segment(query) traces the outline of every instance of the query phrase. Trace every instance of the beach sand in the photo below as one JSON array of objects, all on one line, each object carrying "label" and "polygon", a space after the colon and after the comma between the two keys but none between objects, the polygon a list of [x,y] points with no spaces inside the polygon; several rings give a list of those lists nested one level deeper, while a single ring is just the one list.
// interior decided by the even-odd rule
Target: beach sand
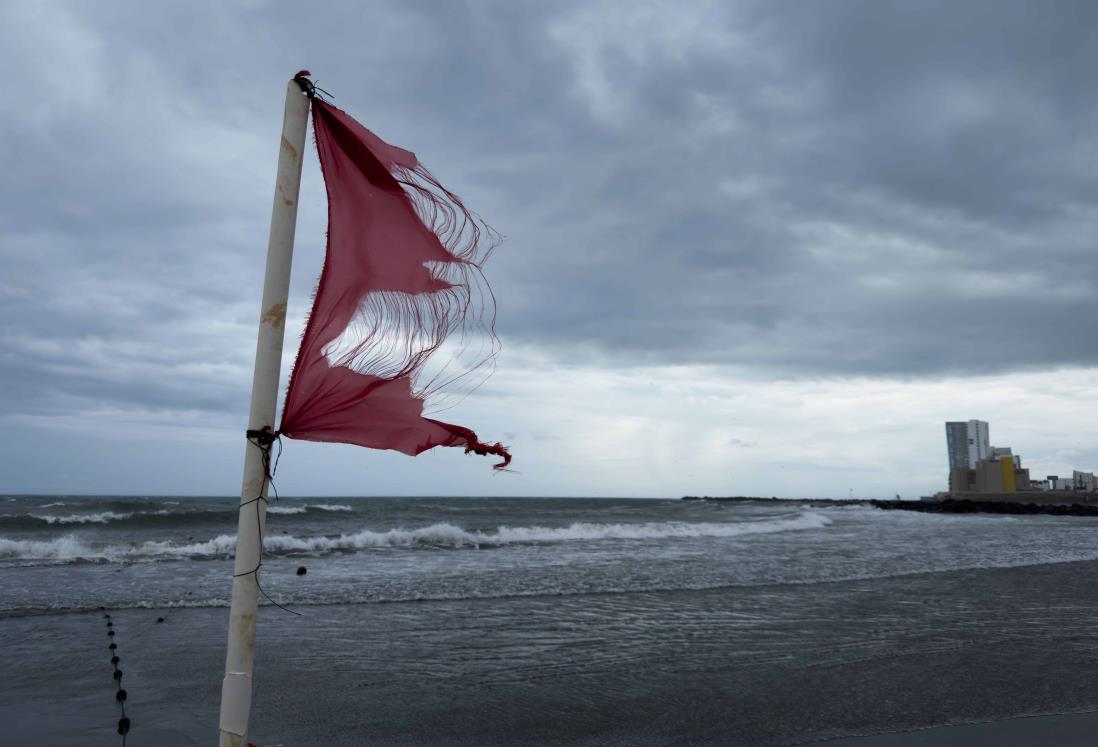
[{"label": "beach sand", "polygon": [[1095,744],[1098,731],[1098,712],[1077,713],[1016,718],[987,723],[949,726],[923,729],[918,731],[851,738],[843,738],[815,743],[808,747],[1034,747],[1042,744],[1051,747],[1087,747]]},{"label": "beach sand", "polygon": [[[1098,707],[1094,574],[1098,563],[1082,562],[815,584],[683,591],[304,607],[300,618],[266,606],[261,612],[251,737],[259,744],[318,745],[730,744],[739,745],[827,744],[831,747],[913,747],[917,745],[1092,745],[1098,718],[1092,713],[1021,718],[1016,716],[1090,711]],[[103,613],[85,612],[0,618],[6,674],[0,685],[0,743],[16,745],[117,745],[117,710]],[[112,610],[133,729],[129,746],[210,744],[215,735],[227,611],[222,608]],[[766,608],[774,612],[763,624],[751,618]],[[791,656],[790,637],[800,642]],[[889,626],[900,615],[906,625]]]}]

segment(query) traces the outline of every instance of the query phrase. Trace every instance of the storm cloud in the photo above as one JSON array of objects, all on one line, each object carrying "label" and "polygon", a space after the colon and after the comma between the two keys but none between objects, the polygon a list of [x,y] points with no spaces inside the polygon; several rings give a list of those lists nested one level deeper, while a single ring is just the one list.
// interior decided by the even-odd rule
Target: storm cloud
[{"label": "storm cloud", "polygon": [[[754,378],[933,380],[1092,366],[1098,361],[1095,292],[1098,275],[1097,107],[1087,79],[1098,65],[1098,6],[1090,2],[837,2],[542,3],[506,2],[236,3],[5,3],[0,12],[0,55],[9,89],[0,104],[0,413],[30,419],[81,413],[136,411],[156,420],[200,411],[224,419],[245,412],[284,81],[303,66],[351,113],[386,138],[415,151],[444,182],[508,238],[487,268],[498,299],[505,365],[625,371],[659,367],[727,368]],[[323,249],[325,203],[314,157],[306,163],[290,316],[303,317]],[[757,443],[754,435],[722,435],[722,444]]]}]

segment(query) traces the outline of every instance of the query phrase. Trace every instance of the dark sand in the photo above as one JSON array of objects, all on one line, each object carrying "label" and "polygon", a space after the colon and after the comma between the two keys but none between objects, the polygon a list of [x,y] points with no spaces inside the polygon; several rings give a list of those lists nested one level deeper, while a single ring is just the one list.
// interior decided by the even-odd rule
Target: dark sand
[{"label": "dark sand", "polygon": [[[687,591],[423,602],[303,608],[303,618],[265,607],[261,615],[252,739],[263,745],[409,745],[660,744],[785,745],[826,743],[831,747],[912,747],[916,745],[1092,745],[1098,721],[1092,713],[1023,719],[1017,716],[1091,711],[1098,708],[1098,598],[1092,582],[1098,563],[1087,562],[932,574],[821,584]],[[6,674],[0,681],[0,745],[120,745],[105,623],[100,612],[0,618]],[[130,747],[211,744],[215,737],[227,609],[112,610],[132,725]]]},{"label": "dark sand", "polygon": [[988,723],[929,728],[913,732],[838,739],[813,744],[809,747],[1035,747],[1087,747],[1098,743],[1098,712],[1015,718]]}]

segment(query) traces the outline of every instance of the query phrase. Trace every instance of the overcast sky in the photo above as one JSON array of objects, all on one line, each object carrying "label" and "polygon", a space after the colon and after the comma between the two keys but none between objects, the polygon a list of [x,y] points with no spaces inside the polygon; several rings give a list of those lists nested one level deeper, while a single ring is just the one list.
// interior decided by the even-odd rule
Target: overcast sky
[{"label": "overcast sky", "polygon": [[[338,105],[389,141],[415,151],[443,182],[508,238],[485,269],[497,296],[502,351],[496,375],[446,418],[513,447],[515,474],[492,474],[491,461],[446,449],[418,456],[288,441],[277,479],[283,494],[374,494],[915,496],[946,488],[945,420],[990,420],[992,444],[1012,446],[1037,475],[1098,468],[1098,335],[1095,294],[1098,278],[1098,100],[1091,93],[1098,62],[1098,2],[988,2],[532,2],[24,2],[0,2],[0,63],[7,85],[0,112],[0,492],[234,495],[238,487],[285,80],[307,67]],[[311,145],[303,180],[285,365],[289,367],[322,257],[327,203]]]}]

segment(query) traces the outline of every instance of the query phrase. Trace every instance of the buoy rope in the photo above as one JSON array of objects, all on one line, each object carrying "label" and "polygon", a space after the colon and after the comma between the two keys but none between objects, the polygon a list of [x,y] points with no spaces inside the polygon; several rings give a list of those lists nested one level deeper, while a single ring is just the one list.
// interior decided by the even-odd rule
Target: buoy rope
[{"label": "buoy rope", "polygon": [[117,723],[117,731],[121,738],[122,747],[126,747],[127,739],[131,724],[126,712],[126,706],[127,692],[122,686],[123,671],[119,668],[120,658],[116,641],[112,617],[108,612],[104,612],[103,616],[106,620],[107,634],[109,641],[108,649],[111,653],[111,662],[113,669],[113,678],[116,683],[116,692],[115,697],[120,709],[120,717]]}]

